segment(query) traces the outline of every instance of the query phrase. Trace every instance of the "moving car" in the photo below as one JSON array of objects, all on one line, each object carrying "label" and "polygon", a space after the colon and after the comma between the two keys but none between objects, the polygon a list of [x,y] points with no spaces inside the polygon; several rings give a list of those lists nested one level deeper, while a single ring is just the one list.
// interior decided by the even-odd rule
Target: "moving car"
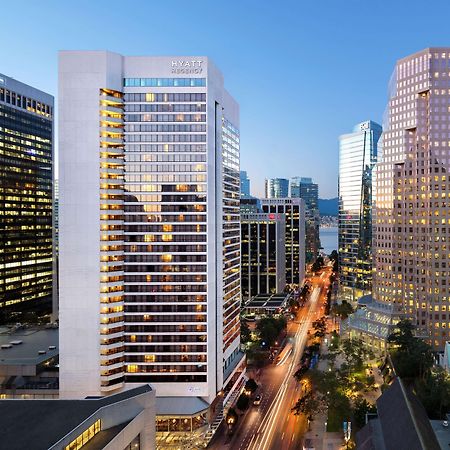
[{"label": "moving car", "polygon": [[253,405],[258,406],[260,405],[262,397],[261,394],[259,394],[255,396],[253,403]]}]

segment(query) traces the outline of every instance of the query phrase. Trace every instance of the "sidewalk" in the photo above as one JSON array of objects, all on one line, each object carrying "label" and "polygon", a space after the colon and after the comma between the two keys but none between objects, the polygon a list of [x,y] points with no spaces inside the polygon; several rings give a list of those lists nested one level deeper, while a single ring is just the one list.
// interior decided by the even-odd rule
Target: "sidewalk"
[{"label": "sidewalk", "polygon": [[[316,416],[314,420],[310,424],[310,430],[305,435],[305,439],[311,439],[316,450],[340,450],[345,447],[343,437],[343,433],[339,432],[326,432],[327,413],[321,413]],[[317,368],[322,371],[326,370],[328,366],[328,361],[320,358]],[[321,346],[321,355],[327,354],[328,346],[323,339]],[[329,343],[329,335],[327,335],[328,341]]]}]

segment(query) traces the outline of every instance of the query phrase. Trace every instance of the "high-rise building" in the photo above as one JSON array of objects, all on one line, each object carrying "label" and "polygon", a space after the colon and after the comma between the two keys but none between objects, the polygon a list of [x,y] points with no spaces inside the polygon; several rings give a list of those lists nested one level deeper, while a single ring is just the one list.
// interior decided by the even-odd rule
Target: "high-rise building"
[{"label": "high-rise building", "polygon": [[318,184],[314,183],[311,178],[301,177],[293,177],[290,181],[290,196],[294,198],[301,198],[304,200],[306,209],[306,229],[305,233],[306,237],[306,262],[309,263],[313,261],[318,256],[320,247],[320,238],[319,234],[320,220],[320,215],[318,205]]},{"label": "high-rise building", "polygon": [[283,292],[286,285],[285,231],[285,214],[273,214],[255,213],[253,214],[241,214],[241,284],[242,298],[244,302],[259,294]]},{"label": "high-rise building", "polygon": [[339,173],[339,205],[338,228],[339,259],[340,275],[340,296],[347,300],[356,300],[363,295],[371,292],[372,284],[372,171],[377,160],[378,146],[382,131],[382,126],[372,121],[366,121],[355,126],[352,133],[340,136]]},{"label": "high-rise building", "polygon": [[258,198],[252,197],[241,197],[240,204],[240,210],[241,216],[242,218],[242,214],[255,213],[261,212],[260,207],[260,201]]},{"label": "high-rise building", "polygon": [[262,212],[270,214],[285,214],[285,247],[286,269],[286,284],[302,285],[305,275],[305,205],[303,200],[298,198],[282,198],[278,199],[261,199]]},{"label": "high-rise building", "polygon": [[0,274],[0,306],[4,320],[8,319],[10,313],[25,310],[43,314],[51,312],[52,304],[53,251],[52,236],[53,142],[53,110],[54,100],[52,96],[0,73],[0,241],[1,245]]},{"label": "high-rise building", "polygon": [[266,198],[284,198],[288,197],[289,193],[289,182],[287,179],[279,178],[274,178],[270,179],[265,179],[265,194]]},{"label": "high-rise building", "polygon": [[249,179],[246,171],[240,171],[240,181],[241,197],[250,197],[250,179]]},{"label": "high-rise building", "polygon": [[430,342],[437,349],[443,349],[445,343],[450,337],[450,262],[449,258],[450,212],[450,137],[448,129],[450,122],[449,106],[450,102],[450,48],[428,48],[398,61],[391,79],[386,121],[384,128],[382,157],[376,168],[376,187],[374,211],[374,275],[373,292],[377,301],[394,305],[397,310],[404,313],[429,335]]},{"label": "high-rise building", "polygon": [[[243,377],[245,358],[240,349],[240,323],[239,106],[225,89],[222,74],[207,57],[130,57],[108,52],[61,52],[59,61],[60,175],[60,397],[81,397],[106,394],[141,383],[151,383],[158,393],[157,411],[164,410],[165,417],[180,414],[179,404],[199,417],[194,427],[201,425],[206,404],[210,416],[219,412]],[[158,424],[159,431],[167,429],[167,423]]]}]

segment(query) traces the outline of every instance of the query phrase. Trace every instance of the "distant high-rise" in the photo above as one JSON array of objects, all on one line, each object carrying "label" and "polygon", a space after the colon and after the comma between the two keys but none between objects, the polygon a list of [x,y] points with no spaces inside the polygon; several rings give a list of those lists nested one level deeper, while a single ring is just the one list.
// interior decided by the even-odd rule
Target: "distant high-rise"
[{"label": "distant high-rise", "polygon": [[243,302],[258,294],[283,292],[286,284],[285,231],[286,214],[260,213],[253,214],[241,214],[241,288]]},{"label": "distant high-rise", "polygon": [[311,178],[301,177],[293,177],[290,181],[290,196],[294,198],[301,198],[304,200],[306,209],[306,262],[309,263],[313,261],[318,255],[320,247],[320,238],[319,234],[320,220],[320,215],[318,207],[318,184],[314,183]]},{"label": "distant high-rise", "polygon": [[158,432],[169,432],[169,423],[180,431],[204,426],[206,419],[221,413],[234,389],[239,389],[245,370],[245,356],[240,350],[240,314],[239,106],[225,89],[223,75],[207,57],[130,57],[108,52],[69,52],[60,53],[59,69],[60,169],[60,391],[62,397],[79,397],[103,395],[143,383],[155,385],[158,398],[157,414],[165,415],[158,422]]},{"label": "distant high-rise", "polygon": [[53,96],[0,73],[0,244],[0,307],[4,312],[4,320],[7,320],[10,312],[27,310],[39,313],[50,313],[52,306],[53,251],[52,234],[53,144]]},{"label": "distant high-rise", "polygon": [[240,183],[241,193],[241,197],[250,197],[250,180],[247,175],[247,171],[240,171]]},{"label": "distant high-rise", "polygon": [[302,284],[305,276],[305,205],[303,200],[298,198],[282,198],[278,199],[261,199],[262,212],[269,214],[285,214],[285,247],[286,269],[286,284]]},{"label": "distant high-rise", "polygon": [[450,48],[428,48],[398,61],[391,79],[386,121],[384,128],[382,157],[376,167],[376,185],[374,215],[374,276],[373,291],[376,301],[389,304],[404,313],[429,335],[430,342],[437,349],[442,349],[450,337],[450,169],[450,75]]},{"label": "distant high-rise", "polygon": [[352,133],[340,136],[339,175],[339,201],[338,234],[341,296],[349,300],[355,300],[362,295],[371,291],[372,283],[372,171],[377,160],[378,144],[382,131],[382,126],[372,121],[367,121],[356,125]]},{"label": "distant high-rise", "polygon": [[270,179],[265,179],[265,194],[266,198],[284,198],[288,197],[289,193],[289,182],[287,179],[279,178],[274,178]]}]

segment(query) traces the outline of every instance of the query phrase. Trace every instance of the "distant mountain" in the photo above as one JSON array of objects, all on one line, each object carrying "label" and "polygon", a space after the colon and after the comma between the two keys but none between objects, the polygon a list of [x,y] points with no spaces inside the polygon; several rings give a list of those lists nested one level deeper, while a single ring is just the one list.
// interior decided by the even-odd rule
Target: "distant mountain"
[{"label": "distant mountain", "polygon": [[337,216],[338,214],[338,197],[334,198],[328,199],[321,199],[319,198],[318,206],[319,206],[320,215],[323,216]]}]

